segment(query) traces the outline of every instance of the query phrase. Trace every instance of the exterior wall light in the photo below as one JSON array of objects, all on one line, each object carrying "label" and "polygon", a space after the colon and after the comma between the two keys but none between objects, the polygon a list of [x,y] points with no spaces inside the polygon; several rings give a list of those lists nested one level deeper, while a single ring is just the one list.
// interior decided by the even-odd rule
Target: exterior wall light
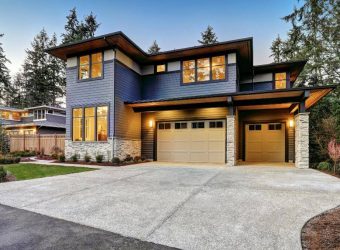
[{"label": "exterior wall light", "polygon": [[292,128],[294,127],[294,120],[290,119],[289,122],[289,127]]},{"label": "exterior wall light", "polygon": [[149,120],[149,127],[152,128],[154,127],[154,121],[153,120]]}]

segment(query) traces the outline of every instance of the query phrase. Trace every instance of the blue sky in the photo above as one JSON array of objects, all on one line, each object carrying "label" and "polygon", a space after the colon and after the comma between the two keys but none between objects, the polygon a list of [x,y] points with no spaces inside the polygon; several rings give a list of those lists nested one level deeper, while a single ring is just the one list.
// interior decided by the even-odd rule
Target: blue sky
[{"label": "blue sky", "polygon": [[290,26],[280,19],[284,15],[289,14],[298,3],[297,0],[240,0],[226,1],[176,0],[166,1],[142,0],[138,1],[126,0],[109,1],[91,0],[76,1],[50,0],[20,0],[0,0],[0,33],[4,33],[5,37],[1,40],[7,56],[13,62],[8,65],[12,74],[19,70],[25,57],[25,49],[29,48],[33,37],[44,27],[50,35],[54,32],[59,36],[63,31],[66,20],[66,16],[71,8],[76,7],[79,19],[92,12],[97,15],[97,19],[101,24],[95,35],[100,35],[120,30],[126,34],[143,49],[147,50],[153,40],[157,40],[162,50],[166,50],[197,45],[197,41],[200,37],[200,32],[210,24],[215,29],[219,42],[253,36],[254,40],[254,64],[260,64],[273,62],[269,56],[271,43],[278,33],[284,38]]}]

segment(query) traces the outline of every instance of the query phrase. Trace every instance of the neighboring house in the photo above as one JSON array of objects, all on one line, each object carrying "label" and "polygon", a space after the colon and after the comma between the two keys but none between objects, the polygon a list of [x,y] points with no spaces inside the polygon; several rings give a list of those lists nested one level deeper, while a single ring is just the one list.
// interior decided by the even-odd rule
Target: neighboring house
[{"label": "neighboring house", "polygon": [[229,166],[237,165],[237,161],[262,162],[294,162],[297,167],[304,168],[308,167],[309,114],[307,111],[324,96],[331,91],[333,87],[291,88],[307,61],[285,62],[253,66],[253,39],[249,38],[218,43],[213,45],[199,46],[167,51],[152,55],[147,54],[125,35],[121,31],[86,40],[49,49],[47,52],[67,62],[66,129],[66,138],[65,145],[67,158],[76,153],[84,157],[85,153],[92,155],[103,154],[109,161],[113,156],[122,158],[129,154],[133,156],[141,155],[151,160],[177,162],[202,162],[225,163]]},{"label": "neighboring house", "polygon": [[9,135],[19,135],[24,134],[28,135],[39,134],[65,134],[66,111],[62,108],[53,107],[49,106],[42,106],[34,107],[23,109],[19,109],[8,107],[0,107],[0,122],[4,128],[5,128]]}]

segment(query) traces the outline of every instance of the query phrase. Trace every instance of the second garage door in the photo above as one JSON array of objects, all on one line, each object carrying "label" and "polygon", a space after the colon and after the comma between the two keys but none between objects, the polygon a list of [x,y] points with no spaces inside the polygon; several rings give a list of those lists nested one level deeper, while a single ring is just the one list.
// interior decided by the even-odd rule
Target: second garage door
[{"label": "second garage door", "polygon": [[264,124],[250,124],[246,125],[246,138],[245,142],[246,152],[246,161],[257,162],[285,162],[285,128],[283,123],[266,123]]},{"label": "second garage door", "polygon": [[157,161],[178,162],[194,162],[225,163],[225,120],[211,120],[209,121],[190,121],[168,122],[164,122],[158,123],[157,130]]}]

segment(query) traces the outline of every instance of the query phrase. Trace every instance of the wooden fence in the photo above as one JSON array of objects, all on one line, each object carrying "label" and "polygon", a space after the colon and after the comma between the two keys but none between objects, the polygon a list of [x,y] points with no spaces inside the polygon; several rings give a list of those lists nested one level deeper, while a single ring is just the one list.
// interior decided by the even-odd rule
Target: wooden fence
[{"label": "wooden fence", "polygon": [[62,135],[58,134],[49,134],[43,135],[37,134],[35,135],[11,135],[10,138],[10,152],[21,151],[29,150],[30,151],[42,152],[43,151],[45,155],[49,155],[53,154],[54,147],[58,147],[60,151],[64,152],[65,144],[65,136],[63,133]]}]

